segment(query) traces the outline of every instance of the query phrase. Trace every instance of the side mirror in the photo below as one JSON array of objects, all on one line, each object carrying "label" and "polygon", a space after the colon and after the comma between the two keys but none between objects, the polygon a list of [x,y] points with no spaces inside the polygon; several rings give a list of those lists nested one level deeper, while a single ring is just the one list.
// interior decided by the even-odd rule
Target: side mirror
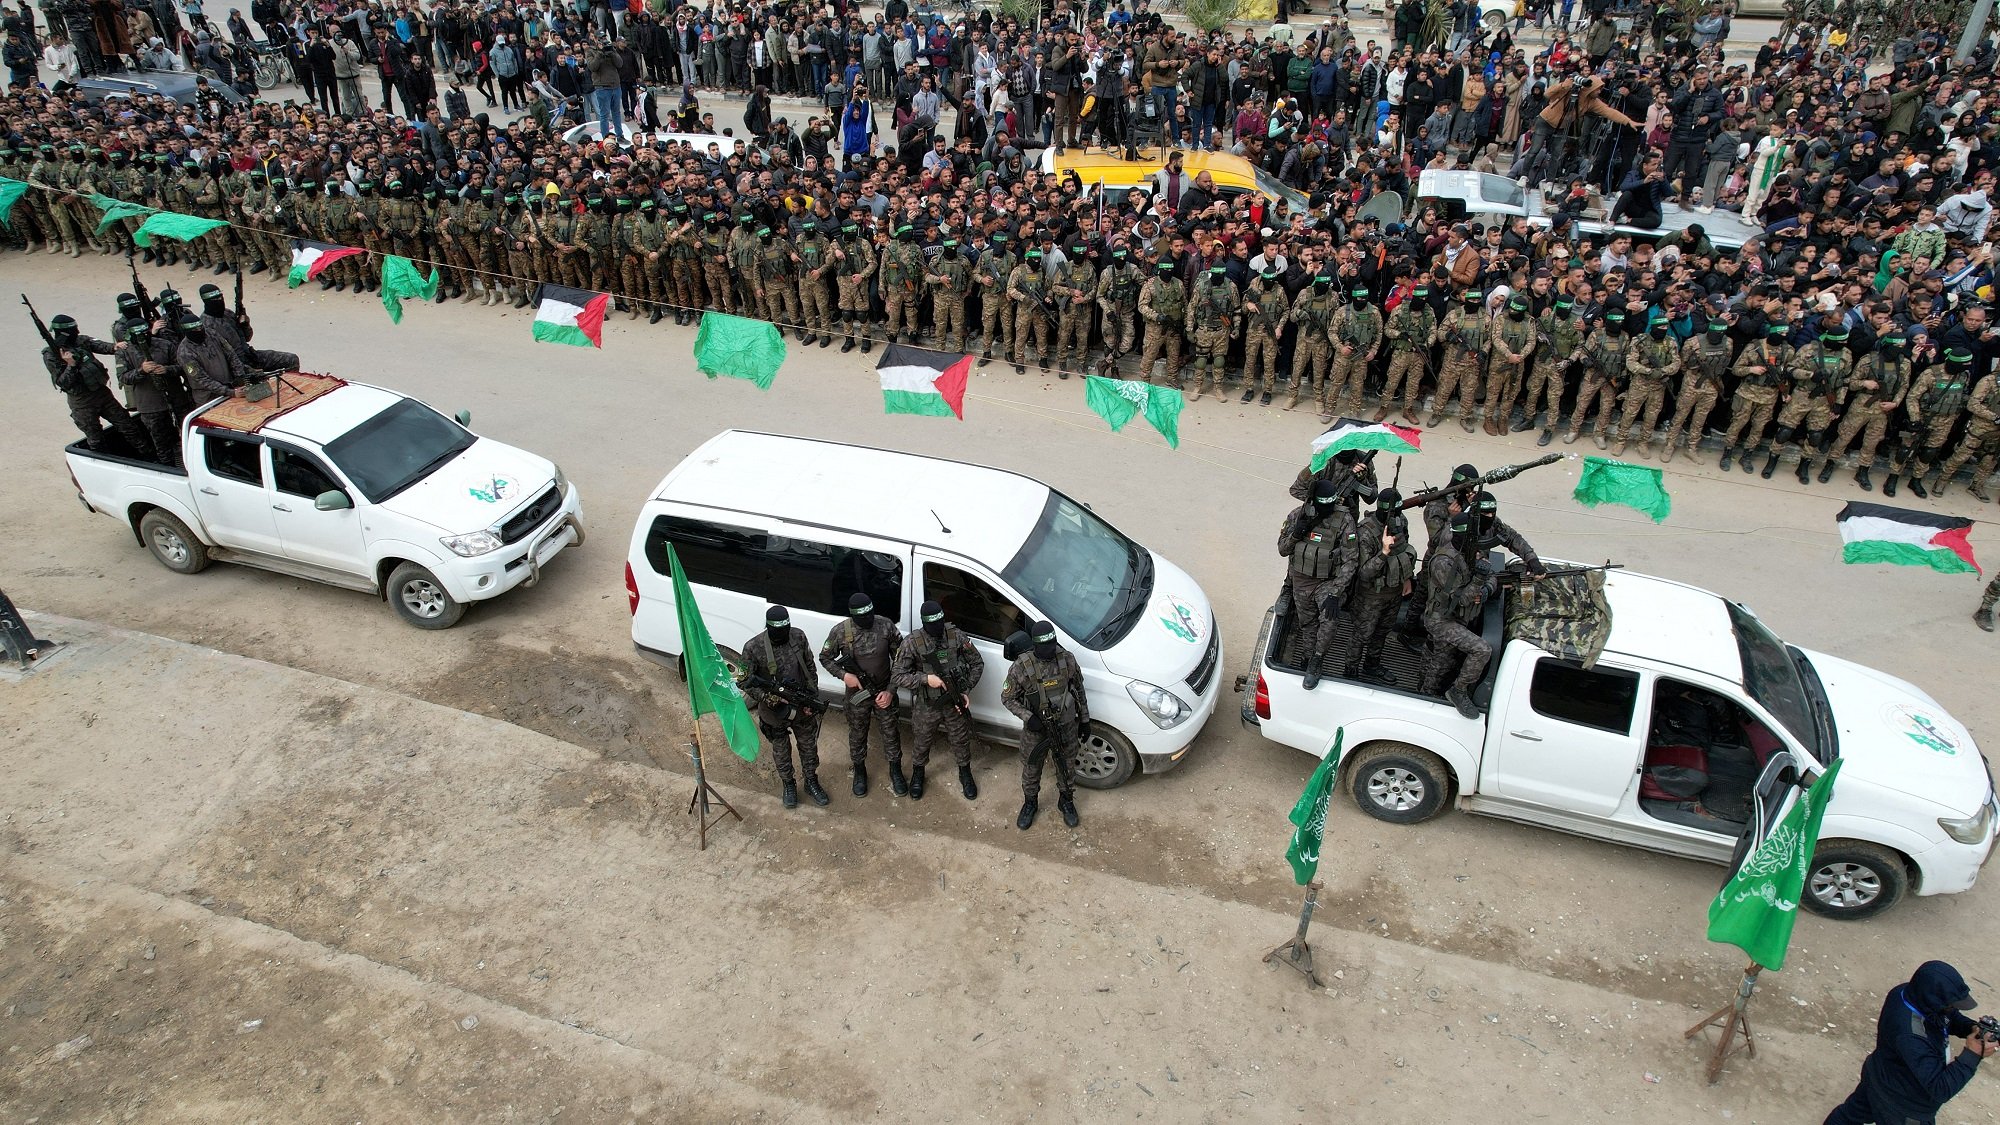
[{"label": "side mirror", "polygon": [[461,409],[455,413],[453,417],[460,425],[469,427],[472,416],[470,410]]},{"label": "side mirror", "polygon": [[350,509],[353,505],[350,498],[345,492],[336,489],[323,492],[315,498],[315,509],[321,511],[333,511]]}]

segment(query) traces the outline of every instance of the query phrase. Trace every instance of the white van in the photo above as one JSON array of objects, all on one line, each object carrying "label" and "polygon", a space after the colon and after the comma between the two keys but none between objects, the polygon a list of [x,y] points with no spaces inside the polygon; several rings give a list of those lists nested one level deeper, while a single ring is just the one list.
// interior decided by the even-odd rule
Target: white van
[{"label": "white van", "polygon": [[[711,634],[732,662],[747,639],[762,629],[766,605],[782,603],[816,648],[843,616],[851,594],[863,591],[908,634],[924,601],[937,600],[983,655],[987,670],[971,694],[974,727],[981,736],[1013,746],[1021,724],[1001,706],[1005,638],[1040,618],[1051,621],[1082,669],[1093,719],[1076,767],[1079,785],[1111,789],[1138,772],[1161,773],[1177,765],[1216,706],[1223,655],[1210,601],[1187,573],[1124,535],[1080,503],[1032,479],[1006,470],[828,441],[729,429],[692,452],[664,478],[639,513],[625,569],[635,646],[642,655],[679,669],[682,649],[665,546],[671,542],[695,592]],[[838,700],[840,683],[820,669],[820,694]]]}]

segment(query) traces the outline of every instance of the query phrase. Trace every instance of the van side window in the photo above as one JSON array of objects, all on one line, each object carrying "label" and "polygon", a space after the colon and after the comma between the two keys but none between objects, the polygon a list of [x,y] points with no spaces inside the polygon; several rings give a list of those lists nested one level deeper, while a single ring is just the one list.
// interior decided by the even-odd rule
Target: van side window
[{"label": "van side window", "polygon": [[1537,662],[1531,681],[1529,701],[1533,710],[1547,717],[1615,733],[1629,733],[1640,679],[1636,673],[1613,669],[1585,669],[1574,662],[1544,658]]},{"label": "van side window", "polygon": [[205,462],[208,469],[216,475],[256,486],[263,486],[260,443],[231,438],[210,432],[204,434]]},{"label": "van side window", "polygon": [[902,562],[892,555],[806,539],[770,534],[762,530],[711,521],[663,515],[654,520],[644,545],[650,565],[662,576],[670,575],[665,546],[671,542],[690,582],[757,597],[797,610],[844,617],[850,596],[857,592],[866,593],[884,615],[899,619],[902,608]]},{"label": "van side window", "polygon": [[957,568],[926,562],[923,567],[924,597],[939,602],[949,621],[971,636],[1001,644],[1013,632],[1026,629],[1031,622],[1012,602],[980,578]]}]

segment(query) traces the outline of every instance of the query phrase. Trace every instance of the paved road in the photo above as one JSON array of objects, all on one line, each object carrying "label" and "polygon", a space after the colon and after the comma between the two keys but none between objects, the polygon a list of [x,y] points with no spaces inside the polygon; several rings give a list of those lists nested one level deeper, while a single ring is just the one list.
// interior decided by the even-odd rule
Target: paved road
[{"label": "paved road", "polygon": [[[621,575],[632,517],[649,489],[684,452],[726,426],[755,427],[962,458],[1029,472],[1070,493],[1190,570],[1214,600],[1234,671],[1282,574],[1271,543],[1317,419],[1211,400],[1189,405],[1178,453],[1138,425],[1114,436],[1082,406],[1080,385],[991,367],[976,373],[964,423],[882,415],[867,357],[796,348],[772,390],[699,376],[687,359],[694,331],[614,320],[600,352],[531,344],[526,313],[458,305],[414,307],[393,327],[373,300],[252,281],[260,344],[300,351],[311,367],[388,384],[448,410],[469,407],[481,432],[555,457],[583,490],[592,538],[553,565],[543,585],[477,608],[448,634],[416,632],[369,598],[226,566],[186,579],[154,565],[119,524],[77,506],[58,452],[74,433],[33,357],[38,343],[24,317],[0,321],[0,345],[19,358],[0,395],[13,436],[0,451],[0,581],[22,606],[172,638],[515,723],[611,759],[682,772],[680,689],[631,654]],[[1667,1028],[1727,991],[1740,957],[1703,942],[1703,910],[1718,869],[1461,815],[1399,831],[1341,805],[1332,819],[1321,924],[1559,981],[1594,986],[1665,1013],[1646,1029],[1650,1059],[1686,1078],[1694,1065],[1666,1043]],[[1990,684],[1992,639],[1967,621],[1978,587],[1970,578],[1839,564],[1833,513],[1857,492],[1845,484],[1801,489],[1786,476],[1762,483],[1677,461],[1668,472],[1674,515],[1657,528],[1634,513],[1585,511],[1566,498],[1575,478],[1568,465],[1536,471],[1500,490],[1506,516],[1548,556],[1621,562],[1741,598],[1787,639],[1889,669],[1917,681],[1983,735],[2000,715]],[[1252,908],[1279,931],[1297,901],[1282,860],[1287,811],[1311,762],[1238,729],[1226,703],[1179,772],[1082,799],[1082,832],[1013,830],[1012,756],[990,747],[975,756],[986,797],[969,807],[946,788],[919,805],[872,796],[792,815],[799,833],[838,832],[864,855],[916,829],[944,845],[1028,856],[1134,887]],[[1770,1027],[1827,1037],[1827,1051],[1858,1056],[1880,992],[1925,956],[1974,964],[1994,926],[1994,890],[1911,901],[1880,922],[1845,927],[1807,916],[1763,1014]],[[67,310],[101,332],[125,278],[108,260],[4,257],[0,270],[48,315]],[[1403,469],[1405,483],[1439,480],[1459,460],[1488,465],[1530,457],[1532,444],[1463,434],[1447,423]],[[689,844],[678,816],[648,821],[645,836],[672,855]],[[2000,551],[1989,513],[1958,496],[1940,507],[1979,518],[1974,547]],[[770,777],[733,761],[720,771],[724,783],[770,794]],[[782,841],[785,816],[760,796],[759,831]],[[287,706],[281,696],[241,699],[242,712]],[[199,278],[155,272],[148,281],[191,287]],[[240,737],[221,719],[203,737]],[[1270,935],[1235,934],[1246,950]],[[169,714],[171,695],[145,713]],[[565,847],[567,828],[543,843]]]}]

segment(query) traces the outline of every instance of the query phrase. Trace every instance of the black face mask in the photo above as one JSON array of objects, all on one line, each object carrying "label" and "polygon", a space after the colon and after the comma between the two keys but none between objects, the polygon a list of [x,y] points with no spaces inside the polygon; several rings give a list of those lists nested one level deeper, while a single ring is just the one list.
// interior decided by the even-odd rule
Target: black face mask
[{"label": "black face mask", "polygon": [[956,247],[948,246],[943,248],[942,253],[946,259],[955,259],[958,255],[958,250]]},{"label": "black face mask", "polygon": [[1522,320],[1526,314],[1526,310],[1510,305],[1508,311],[1509,318],[1516,321]]},{"label": "black face mask", "polygon": [[1059,644],[1054,640],[1036,642],[1034,646],[1034,652],[1037,658],[1046,661],[1055,659],[1059,651]]},{"label": "black face mask", "polygon": [[220,317],[227,314],[227,307],[220,297],[204,300],[204,310],[207,315]]},{"label": "black face mask", "polygon": [[1705,335],[1710,343],[1720,343],[1724,339],[1726,330],[1721,327],[1711,325],[1706,330]]},{"label": "black face mask", "polygon": [[781,625],[767,624],[766,631],[768,640],[774,645],[781,645],[789,641],[790,628],[789,624]]},{"label": "black face mask", "polygon": [[205,328],[194,327],[192,328],[184,328],[182,331],[183,336],[191,342],[199,344],[205,341]]},{"label": "black face mask", "polygon": [[1650,334],[1654,340],[1665,340],[1668,334],[1668,328],[1664,325],[1656,325],[1650,329]]},{"label": "black face mask", "polygon": [[924,621],[923,626],[924,631],[933,639],[941,639],[945,631],[945,621],[941,618],[934,621]]}]

